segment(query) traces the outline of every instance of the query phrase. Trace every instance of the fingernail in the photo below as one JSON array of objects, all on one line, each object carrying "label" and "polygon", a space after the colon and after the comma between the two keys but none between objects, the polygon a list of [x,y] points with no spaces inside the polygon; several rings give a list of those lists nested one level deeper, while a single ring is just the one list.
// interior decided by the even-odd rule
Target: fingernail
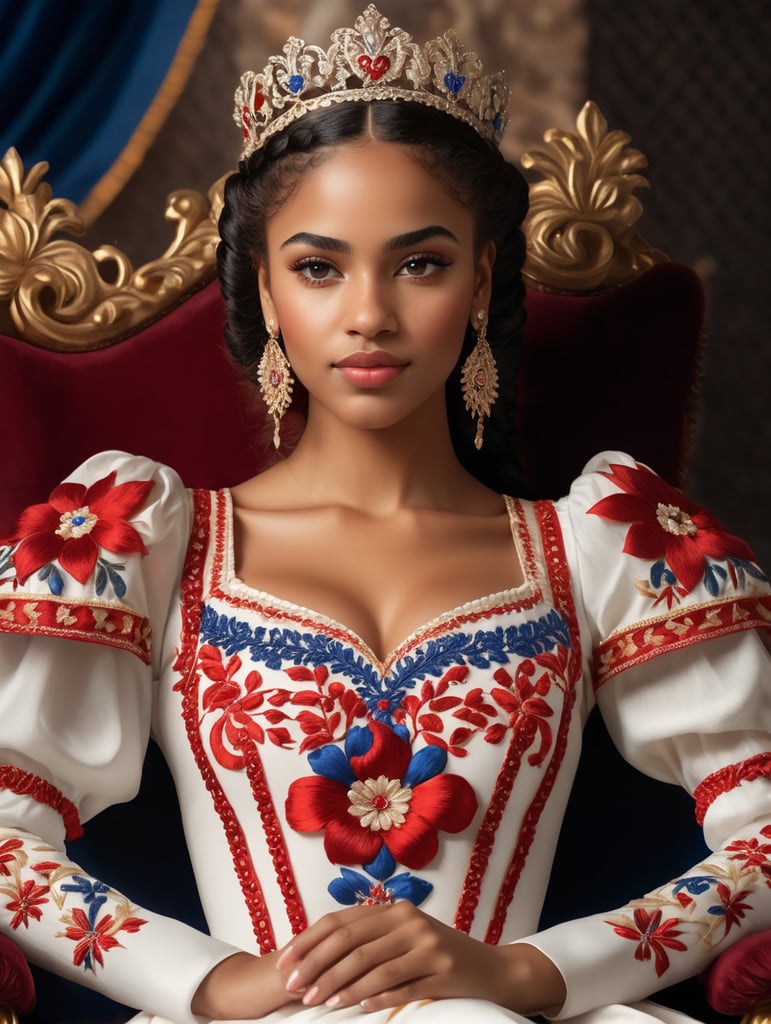
[{"label": "fingernail", "polygon": [[297,967],[290,975],[286,984],[286,989],[290,991],[294,990],[298,985],[299,977],[300,973]]},{"label": "fingernail", "polygon": [[311,1005],[315,999],[319,991],[318,986],[314,986],[302,997],[302,1003],[305,1005]]},{"label": "fingernail", "polygon": [[341,1002],[341,996],[337,994],[327,999],[325,1005],[330,1008],[337,1007]]}]

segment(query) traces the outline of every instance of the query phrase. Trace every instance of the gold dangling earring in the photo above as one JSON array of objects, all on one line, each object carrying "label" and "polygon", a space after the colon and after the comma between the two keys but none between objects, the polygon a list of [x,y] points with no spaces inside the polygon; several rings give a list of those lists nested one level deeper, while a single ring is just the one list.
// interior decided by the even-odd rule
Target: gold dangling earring
[{"label": "gold dangling earring", "polygon": [[473,325],[477,335],[476,344],[464,363],[461,373],[461,384],[465,407],[477,421],[476,433],[474,443],[477,450],[481,449],[483,442],[484,421],[490,414],[498,395],[498,372],[494,357],[486,336],[488,318],[485,310],[479,310],[475,316]]},{"label": "gold dangling earring", "polygon": [[273,439],[274,447],[278,450],[280,442],[280,423],[290,404],[294,381],[291,375],[290,365],[278,342],[279,332],[272,318],[266,324],[269,336],[258,365],[257,376],[262,398],[274,422],[274,432]]}]

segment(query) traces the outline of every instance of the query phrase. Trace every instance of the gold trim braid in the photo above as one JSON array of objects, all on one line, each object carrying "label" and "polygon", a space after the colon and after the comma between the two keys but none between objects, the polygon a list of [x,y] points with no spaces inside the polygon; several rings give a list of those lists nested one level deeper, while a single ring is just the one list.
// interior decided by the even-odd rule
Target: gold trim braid
[{"label": "gold trim braid", "polygon": [[92,188],[80,205],[80,215],[86,225],[91,224],[122,190],[140,165],[186,85],[196,60],[204,44],[212,21],[218,7],[219,0],[198,0],[168,71],[155,96],[127,143],[110,168]]}]

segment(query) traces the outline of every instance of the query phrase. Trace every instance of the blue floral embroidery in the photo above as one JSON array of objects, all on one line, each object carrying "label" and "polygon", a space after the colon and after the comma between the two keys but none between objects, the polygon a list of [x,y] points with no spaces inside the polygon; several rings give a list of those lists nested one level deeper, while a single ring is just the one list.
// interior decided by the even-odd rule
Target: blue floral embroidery
[{"label": "blue floral embroidery", "polygon": [[247,651],[254,662],[278,671],[285,665],[326,666],[332,674],[344,676],[352,680],[358,693],[376,718],[389,723],[394,710],[400,706],[404,697],[420,680],[439,675],[451,666],[466,665],[484,669],[508,663],[512,657],[534,657],[560,646],[570,647],[569,625],[561,614],[553,609],[536,620],[474,633],[455,632],[427,641],[397,661],[386,676],[382,677],[373,663],[351,647],[328,635],[289,629],[254,627],[226,614],[220,614],[208,605],[203,608],[201,623],[201,640],[220,649],[228,656]]}]

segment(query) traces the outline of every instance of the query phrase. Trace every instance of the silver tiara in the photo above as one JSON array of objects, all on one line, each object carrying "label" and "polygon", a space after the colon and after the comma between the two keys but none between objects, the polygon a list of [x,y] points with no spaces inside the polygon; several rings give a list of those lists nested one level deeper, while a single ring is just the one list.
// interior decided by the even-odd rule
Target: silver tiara
[{"label": "silver tiara", "polygon": [[354,27],[334,30],[328,51],[291,36],[283,47],[282,54],[272,57],[261,73],[245,72],[236,91],[234,117],[244,133],[242,159],[259,149],[268,138],[308,112],[346,101],[402,100],[431,106],[471,125],[484,138],[498,144],[507,124],[508,87],[502,73],[484,75],[478,55],[465,49],[452,30],[420,47],[407,32],[394,26],[371,4],[357,19]]}]

